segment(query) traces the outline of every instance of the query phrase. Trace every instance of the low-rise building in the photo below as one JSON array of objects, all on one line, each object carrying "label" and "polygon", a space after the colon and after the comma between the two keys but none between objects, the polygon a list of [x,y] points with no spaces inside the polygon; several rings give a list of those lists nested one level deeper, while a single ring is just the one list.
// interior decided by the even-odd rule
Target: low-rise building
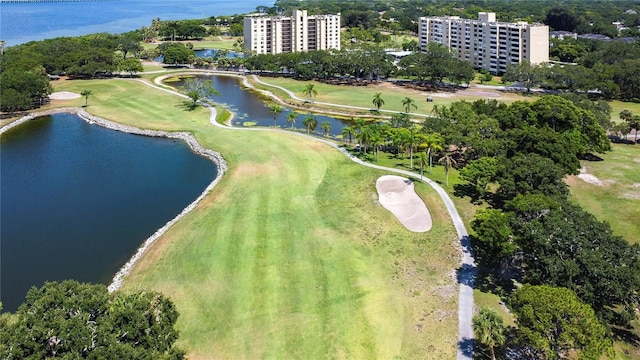
[{"label": "low-rise building", "polygon": [[525,22],[508,23],[496,21],[496,14],[489,12],[480,12],[477,20],[469,19],[462,19],[456,16],[436,17],[420,17],[419,22],[419,33],[420,49],[425,50],[428,43],[433,42],[443,44],[452,50],[460,60],[468,61],[475,68],[487,70],[494,74],[501,74],[505,72],[508,65],[521,62],[525,60],[533,64],[537,64],[549,61],[549,27],[542,24],[529,24]]},{"label": "low-rise building", "polygon": [[277,54],[285,52],[300,52],[317,50],[340,49],[340,14],[334,15],[320,15],[308,16],[306,10],[294,10],[291,16],[270,16],[266,14],[255,14],[247,15],[244,19],[244,47],[258,54]]}]

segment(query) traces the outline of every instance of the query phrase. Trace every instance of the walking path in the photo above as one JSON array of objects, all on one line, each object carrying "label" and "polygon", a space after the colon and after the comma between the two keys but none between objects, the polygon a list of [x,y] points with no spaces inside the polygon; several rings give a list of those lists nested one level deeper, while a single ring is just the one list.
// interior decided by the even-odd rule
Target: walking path
[{"label": "walking path", "polygon": [[[308,101],[308,99],[304,99],[297,96],[291,91],[287,89],[280,86],[275,85],[264,82],[255,75],[251,75],[254,81],[260,84],[271,87],[276,88],[285,92],[292,98],[299,101]],[[362,110],[369,111],[373,109],[369,107],[363,107],[338,104],[322,102],[313,102],[314,104],[318,104],[333,107],[349,109]],[[380,109],[379,112],[384,112],[394,114],[404,114],[404,112],[398,111],[388,110],[384,110]],[[419,116],[426,116],[428,115],[416,113],[408,113],[408,115]],[[245,79],[245,85],[253,87]],[[272,97],[276,98],[276,94],[268,93]]]},{"label": "walking path", "polygon": [[[461,243],[462,257],[461,266],[457,273],[457,277],[459,285],[459,307],[458,311],[459,327],[459,337],[457,355],[458,360],[473,359],[474,336],[472,326],[473,311],[474,309],[473,286],[475,275],[475,261],[467,231],[461,218],[453,202],[447,193],[437,182],[409,171],[385,167],[365,162],[349,153],[346,149],[331,141],[302,133],[287,131],[289,133],[313,139],[324,143],[338,150],[353,161],[363,166],[395,173],[419,179],[429,185],[436,191],[443,201],[451,218]],[[286,131],[281,129],[247,128],[236,128],[219,124],[216,120],[217,113],[215,107],[203,104],[210,109],[210,123],[221,128],[246,131]],[[148,86],[186,98],[187,96],[164,87],[149,83],[143,80],[139,80]],[[345,105],[323,103],[323,105],[330,105],[348,108],[359,108]],[[278,87],[294,98],[300,100],[293,93],[286,89]],[[245,85],[253,87],[248,83],[245,77]],[[257,82],[264,83],[254,77]]]}]

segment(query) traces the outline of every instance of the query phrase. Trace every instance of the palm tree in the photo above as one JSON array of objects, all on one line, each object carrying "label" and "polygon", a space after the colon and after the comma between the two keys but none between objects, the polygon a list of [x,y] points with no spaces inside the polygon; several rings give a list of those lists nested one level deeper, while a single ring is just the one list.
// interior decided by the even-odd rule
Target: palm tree
[{"label": "palm tree", "polygon": [[443,163],[443,164],[445,168],[446,184],[448,187],[448,176],[450,168],[457,164],[457,162],[452,158],[450,153],[446,152],[445,152],[444,156],[440,158],[438,162]]},{"label": "palm tree", "polygon": [[420,177],[421,181],[423,178],[423,174],[425,165],[427,161],[424,158],[429,156],[425,153],[420,153],[416,155],[418,156],[418,158],[420,161]]},{"label": "palm tree", "polygon": [[269,107],[269,112],[273,114],[274,120],[274,126],[278,127],[277,126],[277,116],[281,113],[283,112],[283,108],[279,105],[278,104],[274,104]]},{"label": "palm tree", "polygon": [[291,128],[293,128],[297,119],[299,115],[297,112],[293,111],[291,111],[291,112],[287,114],[287,121],[290,125],[291,123]]},{"label": "palm tree", "polygon": [[331,129],[331,123],[328,121],[323,121],[320,126],[323,131],[324,138],[325,136],[326,138],[328,134]]},{"label": "palm tree", "polygon": [[406,152],[406,147],[405,149],[406,142],[405,140],[409,137],[408,132],[409,134],[409,130],[405,128],[394,128],[393,131],[392,139],[394,146],[396,146],[398,154],[402,153],[402,157],[403,159]]},{"label": "palm tree", "polygon": [[375,127],[371,127],[371,133],[369,137],[369,142],[370,142],[372,146],[374,146],[376,153],[376,162],[378,162],[378,157],[380,146],[384,144],[385,140],[379,128]]},{"label": "palm tree", "polygon": [[413,98],[405,97],[402,101],[402,105],[404,106],[405,112],[406,113],[408,114],[413,106],[414,109],[417,109],[417,105],[415,104],[415,100],[411,99]]},{"label": "palm tree", "polygon": [[482,308],[479,312],[473,319],[473,329],[476,337],[479,342],[489,347],[491,354],[491,359],[496,360],[494,347],[498,346],[502,346],[506,343],[505,328],[503,320],[495,310]]},{"label": "palm tree", "polygon": [[85,98],[85,107],[89,106],[88,105],[88,97],[92,95],[92,91],[87,89],[83,89],[85,90],[82,90],[81,95],[82,96]]},{"label": "palm tree", "polygon": [[315,129],[317,125],[317,121],[314,116],[310,115],[307,115],[303,121],[302,123],[304,124],[307,129],[307,134],[311,133],[309,132]]},{"label": "palm tree", "polygon": [[349,126],[345,126],[344,128],[343,126],[342,135],[343,137],[347,137],[350,145],[352,142],[352,138],[355,134],[355,130],[353,127]]},{"label": "palm tree", "polygon": [[359,133],[356,136],[361,146],[365,153],[367,153],[368,147],[372,134],[372,130],[371,125],[366,125],[361,128]]},{"label": "palm tree", "polygon": [[426,135],[425,141],[425,145],[427,148],[427,153],[429,161],[429,168],[430,174],[432,171],[432,162],[433,152],[438,151],[442,151],[444,148],[444,138],[438,133],[431,133]]},{"label": "palm tree", "polygon": [[310,83],[306,85],[303,91],[303,92],[306,96],[310,98],[311,102],[313,102],[313,98],[318,94],[317,90],[315,89],[315,85],[311,83]]},{"label": "palm tree", "polygon": [[379,92],[375,94],[373,98],[373,103],[375,107],[376,105],[377,110],[379,111],[382,106],[385,102],[384,101],[381,97],[381,93]]}]

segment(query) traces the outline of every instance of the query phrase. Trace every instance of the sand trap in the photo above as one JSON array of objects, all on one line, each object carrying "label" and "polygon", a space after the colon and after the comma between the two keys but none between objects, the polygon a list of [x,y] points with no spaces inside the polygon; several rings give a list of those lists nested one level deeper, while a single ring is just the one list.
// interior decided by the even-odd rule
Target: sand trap
[{"label": "sand trap", "polygon": [[376,187],[379,195],[379,201],[381,205],[395,215],[398,220],[409,230],[415,232],[425,232],[430,230],[432,226],[432,220],[429,212],[424,202],[415,192],[413,182],[408,179],[398,176],[390,175],[386,175],[379,178],[376,183]]},{"label": "sand trap", "polygon": [[49,98],[53,100],[65,100],[76,99],[81,97],[81,95],[77,93],[65,91],[61,91],[63,92],[56,92],[49,95]]}]

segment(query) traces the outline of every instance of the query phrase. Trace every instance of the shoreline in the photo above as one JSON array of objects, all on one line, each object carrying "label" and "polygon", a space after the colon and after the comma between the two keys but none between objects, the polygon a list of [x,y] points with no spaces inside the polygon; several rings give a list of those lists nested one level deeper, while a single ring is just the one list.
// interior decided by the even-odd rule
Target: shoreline
[{"label": "shoreline", "polygon": [[227,165],[221,154],[201,146],[192,134],[187,132],[171,132],[141,129],[136,127],[121,124],[87,113],[84,109],[76,107],[62,107],[31,113],[0,128],[0,135],[31,120],[44,116],[65,113],[75,114],[87,123],[100,126],[109,129],[131,134],[152,137],[160,137],[181,140],[185,142],[193,153],[206,158],[213,162],[219,172],[212,182],[202,191],[200,195],[171,220],[157,230],[140,245],[136,251],[122,267],[116,272],[108,286],[108,291],[113,292],[121,288],[125,277],[129,274],[132,268],[158,238],[168,231],[171,227],[194,209],[219,183],[227,169]]}]

